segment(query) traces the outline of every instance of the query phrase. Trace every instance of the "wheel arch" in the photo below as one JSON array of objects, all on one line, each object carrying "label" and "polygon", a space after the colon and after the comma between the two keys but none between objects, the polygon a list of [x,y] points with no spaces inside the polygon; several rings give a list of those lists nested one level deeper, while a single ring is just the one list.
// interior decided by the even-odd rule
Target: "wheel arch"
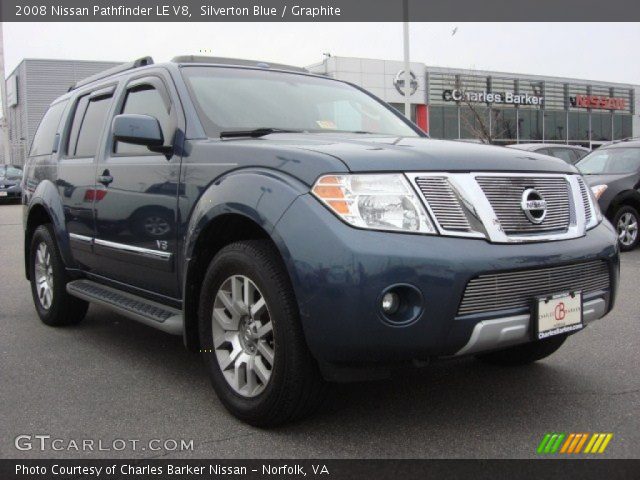
[{"label": "wheel arch", "polygon": [[55,239],[60,253],[65,266],[69,267],[73,265],[73,259],[70,248],[68,232],[66,231],[64,217],[64,211],[62,203],[55,185],[50,180],[45,180],[38,185],[27,206],[24,221],[24,250],[25,270],[26,278],[29,279],[29,264],[31,240],[33,233],[38,226],[48,223],[52,225]]},{"label": "wheel arch", "polygon": [[183,286],[184,340],[187,348],[192,351],[196,351],[200,348],[198,334],[198,308],[202,279],[212,259],[222,248],[236,241],[262,239],[269,241],[279,253],[287,273],[291,275],[290,269],[286,268],[287,248],[285,244],[275,231],[275,225],[295,199],[308,191],[308,186],[282,173],[263,169],[235,171],[217,180],[208,187],[192,210],[185,235],[184,250],[184,262],[182,266]]},{"label": "wheel arch", "polygon": [[613,221],[617,211],[624,206],[630,206],[636,209],[640,214],[640,194],[637,190],[629,189],[630,190],[625,190],[617,194],[611,202],[606,212],[606,217]]}]

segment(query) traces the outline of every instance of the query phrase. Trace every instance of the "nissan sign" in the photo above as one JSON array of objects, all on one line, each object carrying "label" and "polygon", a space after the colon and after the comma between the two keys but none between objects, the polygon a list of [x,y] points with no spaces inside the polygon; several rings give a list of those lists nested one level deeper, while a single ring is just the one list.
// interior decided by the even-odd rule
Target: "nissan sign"
[{"label": "nissan sign", "polygon": [[594,95],[577,95],[570,98],[571,107],[582,108],[602,109],[613,110],[626,110],[626,99],[623,98]]}]

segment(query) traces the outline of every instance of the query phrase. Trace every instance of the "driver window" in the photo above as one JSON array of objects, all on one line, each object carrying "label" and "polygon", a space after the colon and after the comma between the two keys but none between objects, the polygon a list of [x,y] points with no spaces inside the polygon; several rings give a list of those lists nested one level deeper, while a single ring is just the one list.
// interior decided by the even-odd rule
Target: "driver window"
[{"label": "driver window", "polygon": [[[129,90],[126,95],[125,102],[121,114],[136,114],[149,115],[154,117],[159,121],[163,134],[165,145],[172,144],[173,138],[171,115],[161,95],[156,88],[150,85],[141,85]],[[155,155],[146,146],[130,144],[123,142],[115,142],[114,153],[122,155]]]}]

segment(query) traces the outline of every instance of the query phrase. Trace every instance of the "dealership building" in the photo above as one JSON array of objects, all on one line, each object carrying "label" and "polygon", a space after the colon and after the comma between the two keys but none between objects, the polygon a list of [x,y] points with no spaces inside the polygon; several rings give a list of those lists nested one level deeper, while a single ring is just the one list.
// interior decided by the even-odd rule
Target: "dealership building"
[{"label": "dealership building", "polygon": [[[52,101],[64,93],[78,81],[119,64],[118,62],[38,59],[25,59],[7,76],[6,83],[8,123],[11,163],[19,165],[24,164],[32,140],[41,119]],[[4,150],[0,148],[0,155],[4,156]]]},{"label": "dealership building", "polygon": [[[410,63],[410,98],[412,119],[433,138],[448,139],[483,139],[499,144],[541,142],[574,144],[594,147],[608,141],[640,135],[640,85],[635,85],[567,78],[427,66],[421,63]],[[307,67],[310,71],[350,82],[362,87],[404,112],[404,62],[383,60],[331,56],[320,63]]]},{"label": "dealership building", "polygon": [[[428,66],[422,63],[410,63],[410,98],[412,119],[433,138],[474,140],[479,138],[499,144],[542,142],[568,143],[594,147],[608,141],[640,135],[640,86],[608,82]],[[13,164],[23,164],[39,122],[51,102],[79,80],[114,66],[118,62],[38,59],[24,59],[7,78],[7,96],[10,146]],[[332,56],[306,68],[312,72],[351,82],[364,88],[404,112],[404,62]]]}]

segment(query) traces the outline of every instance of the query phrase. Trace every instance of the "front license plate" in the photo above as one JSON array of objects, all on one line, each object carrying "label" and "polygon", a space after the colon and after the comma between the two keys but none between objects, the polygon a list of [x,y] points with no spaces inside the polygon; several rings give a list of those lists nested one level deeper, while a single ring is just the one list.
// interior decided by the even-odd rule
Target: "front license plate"
[{"label": "front license plate", "polygon": [[0,197],[4,197],[8,195],[6,191],[0,191]]},{"label": "front license plate", "polygon": [[582,299],[581,292],[572,292],[537,298],[537,322],[535,322],[535,338],[539,340],[553,336],[577,330],[583,328],[582,313]]}]

